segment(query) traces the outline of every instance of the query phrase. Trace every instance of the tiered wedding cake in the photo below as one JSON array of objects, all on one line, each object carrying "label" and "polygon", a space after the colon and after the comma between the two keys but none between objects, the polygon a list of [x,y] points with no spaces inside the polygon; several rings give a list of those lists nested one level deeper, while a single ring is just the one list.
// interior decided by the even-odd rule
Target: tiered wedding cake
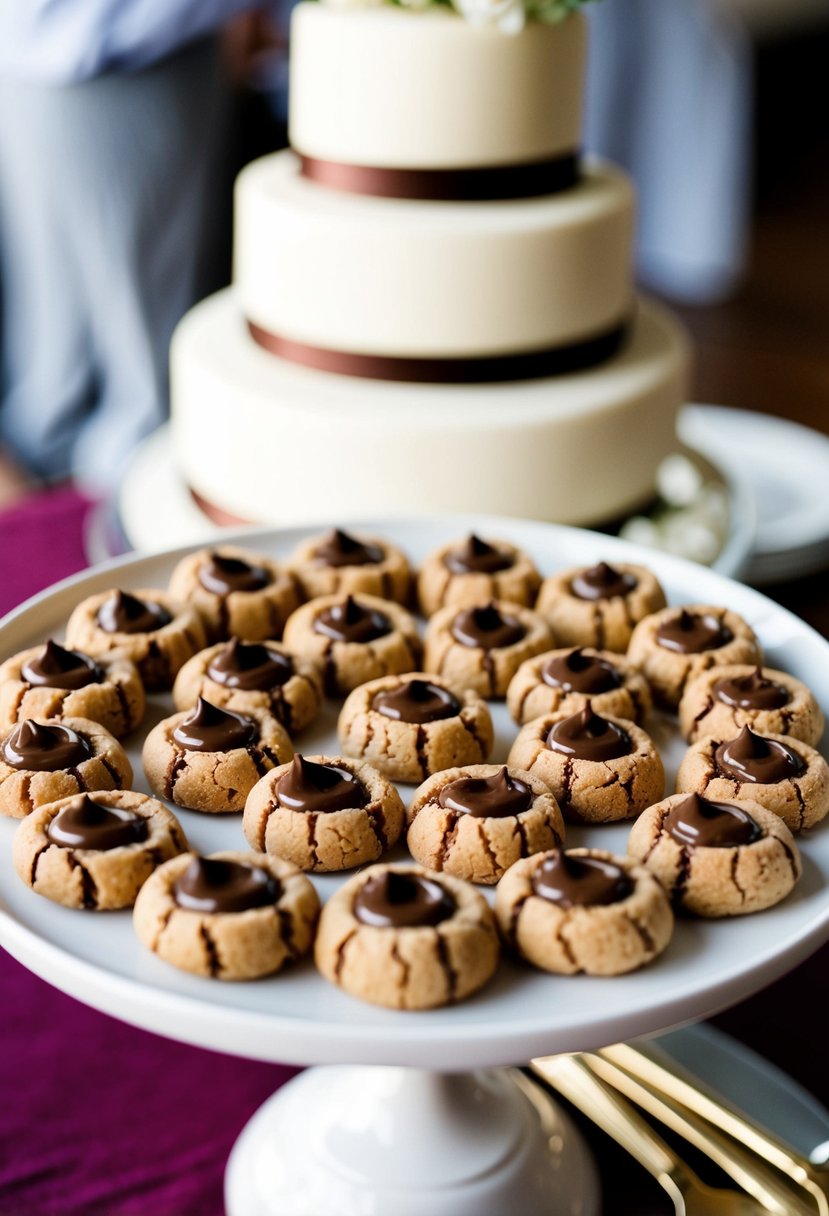
[{"label": "tiered wedding cake", "polygon": [[285,523],[401,513],[483,511],[578,523],[600,522],[637,506],[652,496],[656,465],[675,445],[675,417],[685,393],[687,350],[681,331],[661,309],[635,299],[632,286],[633,193],[619,170],[578,158],[586,24],[578,12],[555,24],[530,20],[519,34],[470,23],[450,8],[342,7],[303,0],[292,16],[291,150],[267,157],[245,169],[237,185],[234,287],[199,304],[180,325],[172,350],[173,427],[179,466],[188,485],[216,509],[247,521]]}]

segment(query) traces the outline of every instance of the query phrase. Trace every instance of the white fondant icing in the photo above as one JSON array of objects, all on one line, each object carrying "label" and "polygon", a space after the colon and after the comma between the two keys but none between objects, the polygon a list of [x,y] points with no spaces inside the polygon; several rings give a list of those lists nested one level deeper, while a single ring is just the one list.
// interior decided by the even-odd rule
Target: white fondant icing
[{"label": "white fondant icing", "polygon": [[530,21],[520,34],[506,35],[496,27],[475,27],[448,8],[438,6],[414,13],[388,5],[358,10],[339,10],[327,4],[302,2],[293,10],[290,97],[290,141],[299,152],[319,158],[360,165],[445,168],[521,163],[572,151],[579,148],[586,35],[584,19],[578,13],[555,25]]},{"label": "white fondant icing", "polygon": [[634,199],[627,177],[605,165],[590,167],[580,185],[556,195],[510,202],[446,203],[362,197],[328,189],[302,178],[295,155],[284,151],[249,165],[239,177],[236,194],[235,277],[244,314],[267,331],[311,345],[368,354],[454,356],[490,355],[542,349],[593,337],[620,323],[632,309],[631,264]]},{"label": "white fondant icing", "polygon": [[247,334],[236,293],[229,289],[201,303],[180,323],[172,347],[173,428],[180,467],[186,482],[211,502],[246,520],[287,524],[386,514],[482,511],[571,523],[599,522],[633,508],[652,495],[657,462],[675,447],[675,416],[685,396],[688,354],[685,336],[668,314],[650,302],[641,306],[630,342],[620,355],[588,373],[502,385],[450,386],[396,384],[328,375],[292,365],[260,349]]}]

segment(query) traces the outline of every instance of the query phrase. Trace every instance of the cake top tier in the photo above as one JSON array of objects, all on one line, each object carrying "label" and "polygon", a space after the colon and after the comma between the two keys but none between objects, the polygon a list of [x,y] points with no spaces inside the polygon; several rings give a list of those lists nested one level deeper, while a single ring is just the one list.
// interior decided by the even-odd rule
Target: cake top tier
[{"label": "cake top tier", "polygon": [[415,11],[387,4],[366,8],[345,8],[302,0],[293,12],[290,97],[290,138],[293,148],[304,157],[337,164],[400,169],[462,169],[535,164],[573,155],[579,149],[586,34],[585,21],[578,12],[555,24],[529,20],[519,33],[506,33],[496,25],[475,25],[444,5]]}]

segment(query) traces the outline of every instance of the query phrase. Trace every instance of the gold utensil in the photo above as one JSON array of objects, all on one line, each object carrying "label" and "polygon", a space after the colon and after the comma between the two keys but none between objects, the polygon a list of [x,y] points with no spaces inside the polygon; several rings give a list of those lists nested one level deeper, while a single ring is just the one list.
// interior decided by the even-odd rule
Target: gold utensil
[{"label": "gold utensil", "polygon": [[810,1196],[813,1211],[822,1216],[829,1216],[829,1167],[818,1166],[773,1134],[758,1126],[746,1115],[732,1108],[719,1098],[702,1082],[694,1079],[692,1084],[639,1049],[628,1045],[617,1045],[602,1050],[601,1057],[662,1096],[673,1100],[745,1146],[787,1177]]},{"label": "gold utensil", "polygon": [[749,1195],[704,1184],[673,1150],[641,1117],[631,1105],[595,1074],[580,1056],[554,1056],[531,1061],[530,1069],[559,1092],[633,1156],[657,1181],[672,1200],[677,1216],[765,1216],[769,1209]]},{"label": "gold utensil", "polygon": [[739,1187],[755,1197],[768,1212],[781,1216],[817,1216],[812,1198],[803,1194],[788,1177],[779,1173],[759,1157],[683,1104],[676,1101],[662,1089],[657,1090],[618,1065],[602,1053],[583,1055],[584,1062],[605,1082],[696,1147],[737,1183]]}]

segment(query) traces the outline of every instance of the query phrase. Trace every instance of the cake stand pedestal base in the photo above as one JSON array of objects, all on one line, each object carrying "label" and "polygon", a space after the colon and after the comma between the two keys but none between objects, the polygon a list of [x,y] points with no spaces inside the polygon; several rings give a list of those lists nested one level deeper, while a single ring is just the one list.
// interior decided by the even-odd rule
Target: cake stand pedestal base
[{"label": "cake stand pedestal base", "polygon": [[595,1168],[580,1135],[558,1107],[514,1069],[449,1075],[408,1068],[374,1067],[317,1067],[300,1074],[263,1105],[244,1130],[231,1153],[225,1183],[227,1216],[428,1216],[599,1216],[599,1191]]}]

